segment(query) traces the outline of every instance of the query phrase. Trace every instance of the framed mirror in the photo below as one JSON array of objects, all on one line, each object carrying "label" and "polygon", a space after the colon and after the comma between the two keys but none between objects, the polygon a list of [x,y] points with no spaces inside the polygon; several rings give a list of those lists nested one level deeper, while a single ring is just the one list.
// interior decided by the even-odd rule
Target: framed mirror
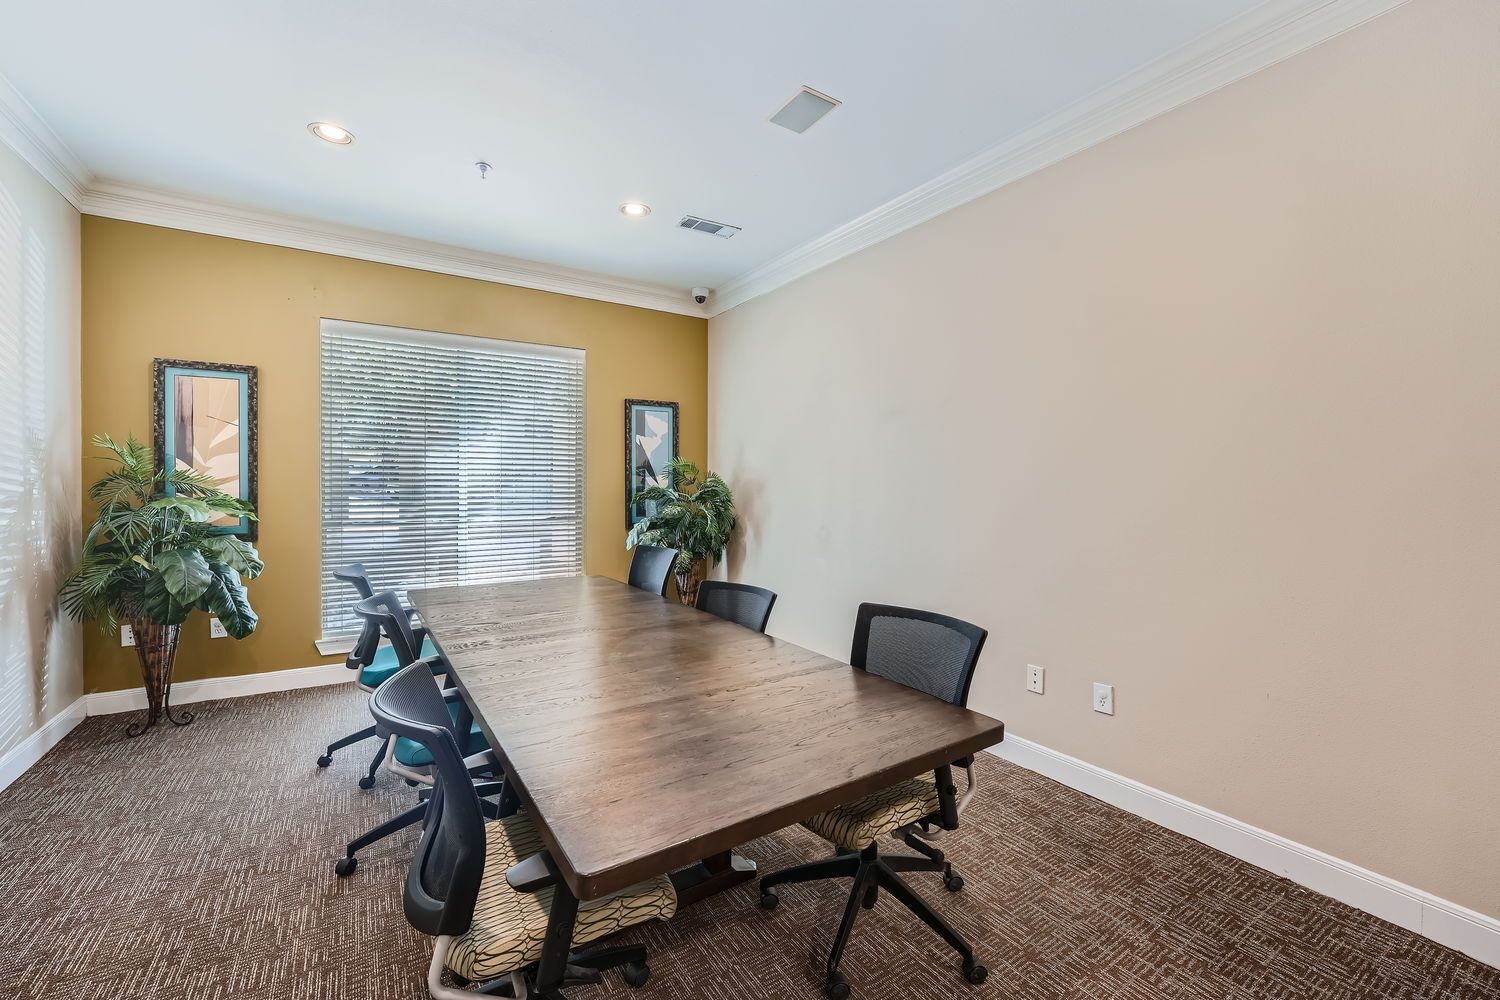
[{"label": "framed mirror", "polygon": [[[257,504],[257,399],[256,368],[252,366],[207,363],[157,358],[154,362],[153,425],[157,459],[162,468],[192,468],[214,477],[223,492]],[[221,517],[210,523],[218,530],[256,540],[258,522],[245,518]]]}]

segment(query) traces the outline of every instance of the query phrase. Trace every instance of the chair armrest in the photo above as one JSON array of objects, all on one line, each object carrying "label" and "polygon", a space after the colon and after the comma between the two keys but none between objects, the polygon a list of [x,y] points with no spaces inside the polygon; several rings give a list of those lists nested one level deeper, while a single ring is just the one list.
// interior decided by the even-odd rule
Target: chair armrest
[{"label": "chair armrest", "polygon": [[559,873],[548,852],[543,851],[511,866],[506,872],[506,881],[515,892],[532,893],[556,884],[560,877]]}]

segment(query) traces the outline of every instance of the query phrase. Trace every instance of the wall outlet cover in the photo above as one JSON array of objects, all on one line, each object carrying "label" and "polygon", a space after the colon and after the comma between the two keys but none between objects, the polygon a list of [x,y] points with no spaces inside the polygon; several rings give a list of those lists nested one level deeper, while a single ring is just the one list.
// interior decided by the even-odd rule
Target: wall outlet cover
[{"label": "wall outlet cover", "polygon": [[1108,715],[1114,715],[1113,702],[1114,691],[1112,685],[1099,683],[1093,683],[1093,709],[1097,712]]},{"label": "wall outlet cover", "polygon": [[120,645],[123,647],[133,647],[136,643],[132,626],[128,625],[120,625]]},{"label": "wall outlet cover", "polygon": [[1027,664],[1027,690],[1039,694],[1044,694],[1045,672],[1044,667]]},{"label": "wall outlet cover", "polygon": [[224,638],[228,636],[227,630],[224,627],[221,622],[215,615],[209,618],[210,630],[210,638]]}]

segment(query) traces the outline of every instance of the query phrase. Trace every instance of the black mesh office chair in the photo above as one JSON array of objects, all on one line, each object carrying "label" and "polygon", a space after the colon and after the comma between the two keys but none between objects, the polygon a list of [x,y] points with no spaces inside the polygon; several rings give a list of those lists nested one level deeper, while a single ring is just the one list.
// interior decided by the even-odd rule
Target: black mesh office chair
[{"label": "black mesh office chair", "polygon": [[[392,648],[380,646],[381,632],[376,622],[366,620],[353,648],[346,657],[346,667],[358,671],[356,684],[360,689],[370,693],[392,676],[401,666]],[[368,599],[374,595],[374,589],[366,567],[360,562],[332,570],[331,576],[353,588],[357,595],[356,600]],[[330,767],[335,751],[377,736],[375,727],[371,726],[341,738],[328,746],[316,762],[319,768]],[[388,741],[382,741],[364,776],[359,779],[359,788],[368,789],[373,786],[376,773],[388,750]],[[436,651],[427,638],[425,628],[413,626],[413,634],[420,646],[422,656],[434,656]],[[403,609],[408,616],[414,613],[411,609]]]},{"label": "black mesh office chair", "polygon": [[[761,907],[774,910],[779,901],[774,886],[850,876],[854,882],[826,964],[825,994],[834,1000],[846,998],[850,989],[838,968],[859,909],[874,907],[882,888],[913,912],[961,955],[964,978],[977,985],[987,978],[987,969],[976,962],[971,946],[900,877],[900,872],[935,872],[943,875],[947,889],[958,892],[963,884],[941,852],[925,842],[938,839],[940,831],[957,829],[960,814],[973,795],[972,758],[953,762],[969,772],[969,788],[960,802],[948,765],[808,819],[802,825],[835,845],[839,857],[796,866],[761,878]],[[970,684],[987,632],[961,620],[927,612],[883,605],[862,604],[859,609],[850,660],[852,665],[957,705],[966,705]],[[879,856],[876,839],[889,834],[905,842],[923,856]]]},{"label": "black mesh office chair", "polygon": [[[444,703],[448,726],[458,738],[458,721],[463,714],[455,689],[441,690],[440,678],[448,668],[439,654],[419,658],[416,654],[421,648],[417,630],[411,625],[408,613],[394,593],[387,591],[358,602],[354,606],[355,613],[387,638],[401,669],[419,665],[428,675],[439,700]],[[375,731],[391,747],[386,768],[412,785],[431,785],[433,759],[421,744],[384,729],[376,719]],[[335,863],[335,872],[342,878],[356,870],[358,851],[424,819],[428,808],[428,790],[424,789],[417,804],[349,842],[344,855]],[[466,768],[474,777],[497,776],[500,772],[498,761],[490,752],[478,725],[470,723],[465,730]],[[483,787],[493,792],[500,786],[488,781]]]},{"label": "black mesh office chair", "polygon": [[[437,938],[428,972],[428,987],[435,1000],[471,1000],[477,994],[561,1000],[564,986],[600,982],[603,969],[622,966],[626,984],[639,988],[649,979],[646,948],[638,946],[575,952],[571,949],[652,919],[668,919],[675,913],[676,897],[670,878],[659,876],[601,900],[581,903],[572,896],[527,817],[511,809],[501,818],[484,823],[482,801],[472,785],[441,698],[429,674],[416,663],[400,672],[371,697],[371,711],[381,727],[422,745],[434,760],[436,776],[426,826],[409,868],[404,893],[404,913],[414,929]],[[474,986],[472,991],[443,985],[445,967],[456,982]]]},{"label": "black mesh office chair", "polygon": [[671,574],[673,565],[678,553],[674,549],[642,544],[635,547],[628,578],[629,585],[664,597],[668,578]]},{"label": "black mesh office chair", "polygon": [[704,581],[699,587],[695,606],[701,610],[759,632],[764,632],[777,597],[776,593],[764,588],[744,584],[719,581]]}]

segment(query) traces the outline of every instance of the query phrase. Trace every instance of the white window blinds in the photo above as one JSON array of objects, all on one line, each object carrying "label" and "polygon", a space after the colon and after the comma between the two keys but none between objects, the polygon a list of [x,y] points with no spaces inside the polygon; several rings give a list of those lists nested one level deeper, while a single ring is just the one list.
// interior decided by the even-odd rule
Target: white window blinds
[{"label": "white window blinds", "polygon": [[350,608],[356,596],[351,588],[332,579],[331,570],[352,562],[364,563],[376,587],[404,593],[409,588],[574,575],[582,573],[584,355],[582,351],[324,320],[321,335],[321,433],[322,637],[355,635],[359,625]]}]

